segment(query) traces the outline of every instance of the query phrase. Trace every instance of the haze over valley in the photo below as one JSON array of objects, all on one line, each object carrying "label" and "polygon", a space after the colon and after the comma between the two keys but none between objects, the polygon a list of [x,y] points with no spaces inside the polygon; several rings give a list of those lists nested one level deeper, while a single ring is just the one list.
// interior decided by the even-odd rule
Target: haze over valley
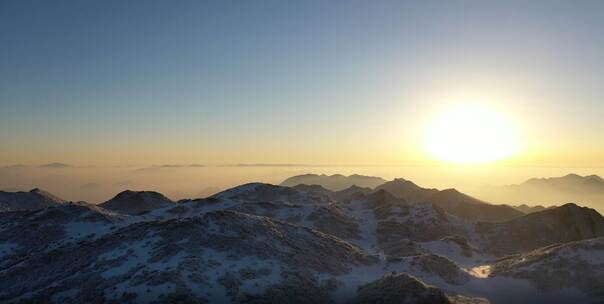
[{"label": "haze over valley", "polygon": [[[573,202],[592,207],[602,212],[604,204],[603,190],[598,185],[586,187],[582,186],[585,182],[571,180],[565,185],[529,185],[513,186],[522,184],[529,180],[563,177],[575,172],[585,176],[604,176],[604,171],[598,168],[485,168],[398,166],[352,166],[277,164],[259,164],[203,165],[199,164],[185,165],[181,164],[138,166],[88,166],[64,164],[60,166],[51,167],[39,165],[16,165],[0,167],[0,190],[13,191],[28,191],[34,188],[44,189],[71,201],[85,201],[94,204],[104,202],[123,190],[151,190],[158,191],[175,200],[205,197],[235,186],[250,182],[262,182],[278,184],[289,177],[306,173],[333,174],[357,174],[381,177],[384,181],[400,177],[411,180],[426,188],[454,188],[492,203],[519,205],[524,204],[550,206]],[[377,180],[372,186],[383,183]]]}]

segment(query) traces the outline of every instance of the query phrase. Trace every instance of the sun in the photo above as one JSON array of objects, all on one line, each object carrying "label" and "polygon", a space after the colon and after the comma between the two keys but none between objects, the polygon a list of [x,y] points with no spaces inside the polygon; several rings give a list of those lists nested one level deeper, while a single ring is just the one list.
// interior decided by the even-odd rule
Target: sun
[{"label": "sun", "polygon": [[506,116],[491,108],[477,104],[461,104],[450,108],[441,114],[428,126],[425,136],[425,150],[433,159],[461,164],[481,164],[512,156],[519,151],[515,129],[511,121]]}]

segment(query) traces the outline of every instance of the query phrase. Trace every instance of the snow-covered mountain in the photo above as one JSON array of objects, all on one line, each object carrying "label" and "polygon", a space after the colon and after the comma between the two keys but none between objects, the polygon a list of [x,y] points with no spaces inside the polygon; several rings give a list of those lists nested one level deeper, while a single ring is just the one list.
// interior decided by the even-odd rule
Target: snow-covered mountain
[{"label": "snow-covered mountain", "polygon": [[65,203],[64,200],[53,195],[46,191],[36,188],[28,192],[18,191],[16,192],[0,191],[0,212],[5,211],[35,210],[51,206],[59,205]]},{"label": "snow-covered mountain", "polygon": [[336,175],[329,176],[308,174],[292,177],[283,182],[282,185],[299,187],[299,189],[317,187],[324,189],[336,190],[335,197],[341,199],[359,192],[366,194],[383,190],[410,203],[430,203],[438,206],[452,214],[471,221],[488,221],[493,222],[509,220],[524,215],[524,213],[510,206],[504,205],[495,205],[477,199],[453,189],[440,190],[421,187],[411,181],[400,178],[389,181],[355,175],[348,176]]},{"label": "snow-covered mountain", "polygon": [[[251,183],[232,188],[205,199],[184,200],[174,203],[158,193],[132,193],[118,195],[112,210],[84,203],[65,203],[38,210],[0,213],[0,303],[18,301],[68,303],[96,302],[167,303],[179,302],[244,303],[383,303],[531,303],[556,300],[560,303],[604,299],[604,295],[597,292],[600,285],[578,280],[576,270],[590,269],[589,280],[597,280],[602,274],[600,253],[604,227],[602,216],[594,210],[573,205],[566,205],[499,222],[479,222],[453,214],[434,202],[408,201],[383,188],[375,190],[354,186],[338,191],[332,191],[317,185],[289,187],[258,183]],[[553,279],[532,273],[534,266],[544,273],[563,271]],[[453,205],[460,195],[441,195],[443,205],[449,197]],[[577,261],[566,265],[553,255]],[[131,208],[141,202],[146,212]],[[467,202],[481,207],[483,202]],[[432,195],[444,192],[435,190]]]},{"label": "snow-covered mountain", "polygon": [[535,284],[540,290],[547,291],[558,290],[566,288],[575,288],[599,298],[604,297],[604,237],[597,238],[548,246],[532,251],[507,257],[497,262],[494,266],[491,276],[501,276],[518,278],[527,280]]},{"label": "snow-covered mountain", "polygon": [[87,239],[93,239],[112,232],[116,228],[127,223],[128,217],[96,206],[85,203],[65,203],[60,205],[32,211],[21,211],[0,213],[0,257],[0,266],[4,267],[22,262],[23,258],[38,252],[45,252],[71,243],[75,243]]},{"label": "snow-covered mountain", "polygon": [[3,269],[0,284],[0,301],[16,300],[25,296],[36,302],[48,299],[64,303],[77,303],[112,300],[146,302],[155,299],[165,302],[196,298],[200,301],[218,302],[233,301],[258,301],[276,299],[323,299],[329,287],[328,279],[320,280],[322,276],[329,277],[348,273],[350,267],[374,264],[376,259],[363,253],[360,249],[338,239],[306,228],[273,221],[268,218],[230,211],[216,211],[192,218],[135,223],[100,238],[60,247],[52,251],[34,254],[27,259],[27,263],[22,263]]}]

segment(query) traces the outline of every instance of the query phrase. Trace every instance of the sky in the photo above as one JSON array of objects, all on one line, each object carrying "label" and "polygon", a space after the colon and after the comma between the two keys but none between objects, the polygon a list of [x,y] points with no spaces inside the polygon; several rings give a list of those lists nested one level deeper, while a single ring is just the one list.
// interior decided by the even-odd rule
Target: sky
[{"label": "sky", "polygon": [[519,153],[489,166],[524,167],[591,168],[604,168],[604,91],[604,1],[136,1],[0,1],[0,166],[37,166],[54,161],[83,167],[249,164],[293,164],[335,166],[453,166],[431,159],[422,145],[426,127],[450,105],[472,101],[495,109],[514,124],[519,142]]}]

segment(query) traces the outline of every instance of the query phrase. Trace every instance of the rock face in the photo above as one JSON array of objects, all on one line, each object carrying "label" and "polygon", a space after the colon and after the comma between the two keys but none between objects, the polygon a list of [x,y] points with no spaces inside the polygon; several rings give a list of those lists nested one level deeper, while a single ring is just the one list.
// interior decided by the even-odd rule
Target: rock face
[{"label": "rock face", "polygon": [[101,206],[100,207],[117,212],[125,214],[133,215],[169,206],[175,204],[174,202],[160,193],[152,191],[133,191],[127,190],[120,193],[110,200],[98,205]]},{"label": "rock face", "polygon": [[282,186],[288,186],[292,187],[300,184],[311,185],[319,185],[327,189],[334,191],[343,190],[352,186],[375,188],[387,180],[377,177],[358,175],[355,174],[348,176],[338,174],[332,175],[326,175],[306,174],[290,177],[281,183]]},{"label": "rock face", "polygon": [[35,210],[58,205],[65,203],[65,201],[41,189],[35,188],[28,192],[10,192],[0,191],[0,212],[5,211]]}]

